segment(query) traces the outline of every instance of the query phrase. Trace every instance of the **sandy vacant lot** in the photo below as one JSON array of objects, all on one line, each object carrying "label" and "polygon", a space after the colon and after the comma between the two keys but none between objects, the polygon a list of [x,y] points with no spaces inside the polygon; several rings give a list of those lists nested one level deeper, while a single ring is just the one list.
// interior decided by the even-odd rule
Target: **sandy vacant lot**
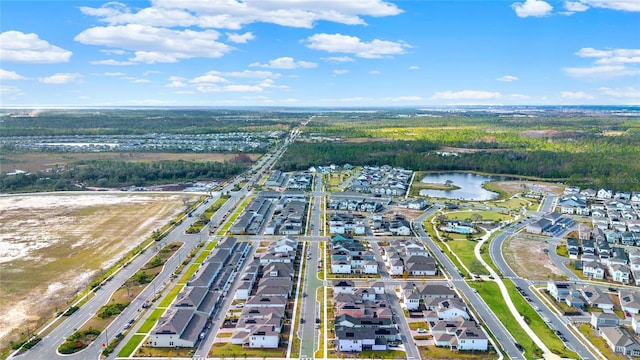
[{"label": "sandy vacant lot", "polygon": [[45,194],[6,196],[0,197],[0,286],[0,341],[4,343],[27,327],[32,331],[58,311],[67,308],[70,301],[79,290],[83,289],[98,272],[112,264],[150,235],[152,231],[161,227],[184,208],[182,194],[84,194],[49,195]]},{"label": "sandy vacant lot", "polygon": [[516,236],[508,239],[503,245],[504,256],[506,261],[519,276],[532,280],[547,280],[561,277],[564,274],[554,264],[547,253],[548,245],[540,240],[532,240]]},{"label": "sandy vacant lot", "polygon": [[537,181],[497,181],[493,183],[495,183],[500,189],[504,191],[510,196],[514,195],[527,189],[538,192],[545,192],[552,193],[558,195],[564,191],[565,185],[556,183]]}]

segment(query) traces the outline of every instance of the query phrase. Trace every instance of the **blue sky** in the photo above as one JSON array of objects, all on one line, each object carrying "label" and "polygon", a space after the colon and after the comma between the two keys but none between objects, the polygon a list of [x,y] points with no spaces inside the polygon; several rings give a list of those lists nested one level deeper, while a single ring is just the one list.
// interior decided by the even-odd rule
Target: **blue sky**
[{"label": "blue sky", "polygon": [[97,1],[45,1],[1,0],[0,5],[0,106],[423,106],[469,104],[520,105],[640,104],[640,0],[509,1],[351,0],[211,0]]}]

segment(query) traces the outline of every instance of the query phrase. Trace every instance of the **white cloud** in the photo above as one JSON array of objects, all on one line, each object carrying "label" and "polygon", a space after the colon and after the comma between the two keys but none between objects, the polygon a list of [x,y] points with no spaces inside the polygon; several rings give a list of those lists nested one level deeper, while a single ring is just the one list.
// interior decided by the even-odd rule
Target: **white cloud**
[{"label": "white cloud", "polygon": [[135,63],[130,61],[119,61],[112,59],[106,59],[108,60],[103,60],[91,61],[90,63],[94,65],[99,65],[118,66],[124,66],[135,65]]},{"label": "white cloud", "polygon": [[111,24],[121,24],[132,23],[164,27],[178,26],[183,27],[197,26],[203,28],[234,29],[240,29],[245,25],[257,22],[270,23],[292,27],[312,28],[317,21],[328,21],[351,25],[362,25],[367,24],[361,16],[370,16],[377,17],[398,15],[402,12],[395,4],[381,0],[363,0],[353,1],[331,0],[284,0],[274,1],[252,0],[216,0],[212,1],[192,0],[154,0],[151,7],[139,9],[136,13],[122,3],[108,3],[99,8],[80,7],[81,11],[87,15],[99,17],[101,21]]},{"label": "white cloud", "polygon": [[598,59],[589,67],[570,67],[563,69],[568,75],[576,77],[597,77],[606,78],[622,76],[628,76],[635,75],[640,73],[640,68],[636,65],[640,63],[640,49],[627,49],[623,48],[602,50],[593,48],[582,48],[574,54],[583,58],[593,58]]},{"label": "white cloud", "polygon": [[[282,89],[287,89],[287,86],[275,84],[274,79],[280,78],[280,74],[267,71],[256,71],[244,70],[246,71],[231,72],[210,71],[202,75],[189,80],[188,83],[198,91],[202,93],[223,92],[260,92],[267,88]],[[166,87],[173,87],[190,86],[180,77],[169,77],[170,83]],[[232,82],[231,78],[242,79],[247,83],[238,83]]]},{"label": "white cloud", "polygon": [[589,6],[579,1],[565,1],[564,6],[568,11],[572,13],[585,11],[589,9]]},{"label": "white cloud", "polygon": [[164,87],[184,87],[188,85],[183,81],[186,80],[184,77],[174,76],[170,76],[168,80],[171,82]]},{"label": "white cloud", "polygon": [[378,70],[372,70],[368,72],[369,74],[374,75],[378,75],[382,73]]},{"label": "white cloud", "polygon": [[564,70],[568,75],[579,78],[583,77],[604,78],[608,78],[624,76],[628,76],[640,74],[640,69],[634,69],[628,68],[622,65],[600,65],[602,66],[582,67],[572,67],[564,68]]},{"label": "white cloud", "polygon": [[40,39],[38,35],[34,33],[25,34],[19,31],[7,31],[0,34],[0,62],[46,63],[55,63],[68,62],[72,54],[72,52],[51,44],[44,40]]},{"label": "white cloud", "polygon": [[640,2],[636,0],[581,0],[581,3],[585,4],[592,7],[599,8],[624,11],[636,12],[640,11]]},{"label": "white cloud", "polygon": [[520,100],[528,99],[532,98],[530,96],[522,94],[516,93],[512,94],[510,94],[509,97]]},{"label": "white cloud", "polygon": [[125,53],[125,51],[124,50],[116,49],[101,49],[100,52],[110,55],[124,55]]},{"label": "white cloud", "polygon": [[230,42],[237,43],[242,43],[242,44],[246,43],[250,40],[254,40],[256,38],[255,37],[252,32],[247,32],[243,34],[235,33],[226,33],[228,41]]},{"label": "white cloud", "polygon": [[332,73],[333,76],[343,75],[349,73],[349,70],[343,69],[335,69],[337,70],[333,70]]},{"label": "white cloud", "polygon": [[40,82],[47,84],[65,84],[73,82],[82,78],[82,75],[77,73],[58,73],[53,75],[45,77],[39,78]]},{"label": "white cloud", "polygon": [[221,73],[214,71],[207,73],[203,75],[190,80],[191,83],[227,83],[230,81],[219,75]]},{"label": "white cloud", "polygon": [[564,91],[566,92],[561,92],[561,97],[565,99],[576,100],[593,99],[594,97],[593,96],[581,91],[580,92],[576,92]]},{"label": "white cloud", "polygon": [[322,33],[311,36],[306,39],[307,47],[317,50],[322,50],[330,52],[348,53],[363,58],[379,58],[387,56],[404,54],[409,45],[403,42],[397,42],[375,39],[370,42],[363,42],[358,37],[339,34],[328,34]]},{"label": "white cloud", "polygon": [[13,71],[6,70],[2,69],[0,69],[0,80],[22,80],[25,78],[24,77]]},{"label": "white cloud", "polygon": [[121,26],[94,27],[83,31],[73,39],[84,44],[107,46],[135,51],[137,55],[129,61],[150,63],[159,62],[175,62],[179,60],[197,57],[212,58],[219,58],[234,48],[218,41],[219,33],[213,30],[198,31],[188,30],[173,30],[137,24],[130,24]]},{"label": "white cloud", "polygon": [[446,100],[481,100],[501,98],[501,94],[498,92],[481,91],[469,90],[464,90],[462,91],[456,91],[458,92],[450,91],[436,92],[430,99],[439,100],[443,99]]},{"label": "white cloud", "polygon": [[0,94],[7,96],[20,96],[24,95],[24,92],[19,88],[15,86],[0,85]]},{"label": "white cloud", "polygon": [[409,69],[412,70],[419,70],[420,68],[421,67],[417,66],[413,65],[415,66],[410,66]]},{"label": "white cloud", "polygon": [[323,58],[321,59],[328,62],[339,63],[352,62],[356,61],[352,58],[348,56],[341,56],[337,57],[331,57]]},{"label": "white cloud", "polygon": [[132,83],[148,83],[152,82],[148,79],[143,79],[138,78],[130,80]]},{"label": "white cloud", "polygon": [[223,86],[219,86],[215,85],[206,84],[204,85],[200,85],[196,87],[197,90],[204,93],[215,92],[260,92],[264,89],[257,85],[235,84]]},{"label": "white cloud", "polygon": [[122,72],[106,72],[101,75],[108,76],[125,76],[126,74]]},{"label": "white cloud", "polygon": [[316,63],[305,61],[296,61],[291,57],[282,57],[275,59],[271,60],[266,64],[262,64],[258,62],[253,63],[248,66],[253,67],[260,67],[278,69],[284,69],[307,68],[313,68],[318,67]]},{"label": "white cloud", "polygon": [[598,90],[600,90],[602,94],[618,98],[631,98],[640,101],[640,89],[635,87],[619,88],[614,89],[606,87],[602,87]]},{"label": "white cloud", "polygon": [[515,76],[510,75],[506,75],[496,79],[498,81],[506,82],[510,82],[514,81],[519,80],[519,78]]},{"label": "white cloud", "polygon": [[390,97],[382,99],[385,101],[394,102],[418,102],[423,100],[422,97],[418,96],[401,96],[397,97]]},{"label": "white cloud", "polygon": [[548,16],[551,12],[553,8],[550,4],[544,1],[538,0],[527,0],[523,3],[513,3],[511,6],[515,11],[518,17],[524,18],[529,17],[541,17]]},{"label": "white cloud", "polygon": [[150,70],[143,72],[143,76],[147,76],[153,74],[161,73],[160,71]]}]

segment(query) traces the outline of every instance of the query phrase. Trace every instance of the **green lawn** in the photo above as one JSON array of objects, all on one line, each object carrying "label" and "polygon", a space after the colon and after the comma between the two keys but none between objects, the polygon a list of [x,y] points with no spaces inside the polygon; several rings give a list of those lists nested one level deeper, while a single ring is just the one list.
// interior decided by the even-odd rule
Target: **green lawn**
[{"label": "green lawn", "polygon": [[601,336],[596,335],[594,329],[588,324],[583,324],[579,326],[580,332],[584,334],[594,346],[598,348],[608,360],[623,360],[627,358],[620,354],[614,353]]},{"label": "green lawn", "polygon": [[145,336],[146,335],[133,335],[132,337],[122,349],[118,354],[118,357],[129,357],[133,353],[140,343],[144,340]]},{"label": "green lawn", "polygon": [[526,300],[520,294],[516,289],[514,284],[509,280],[505,280],[504,282],[507,289],[513,302],[520,314],[524,316],[531,329],[536,333],[547,347],[554,353],[566,358],[578,358],[578,355],[574,352],[566,348],[563,343],[547,325],[540,316]]},{"label": "green lawn", "polygon": [[517,342],[522,345],[525,350],[525,355],[527,359],[539,359],[542,355],[542,351],[535,344],[518,323],[509,310],[504,300],[497,284],[493,282],[469,282],[469,286],[478,290],[478,294],[480,295]]},{"label": "green lawn", "polygon": [[483,274],[488,275],[488,271],[486,269],[476,258],[474,254],[474,249],[477,243],[476,241],[471,241],[466,239],[464,240],[456,240],[448,241],[447,244],[451,249],[461,260],[470,271],[476,274]]},{"label": "green lawn", "polygon": [[177,283],[171,290],[162,300],[158,305],[158,307],[169,307],[169,306],[173,301],[178,294],[182,289],[185,286]]},{"label": "green lawn", "polygon": [[249,197],[243,202],[241,204],[231,215],[227,220],[222,228],[220,229],[219,234],[224,235],[225,235],[237,218],[242,212],[250,201],[251,201],[252,197]]},{"label": "green lawn", "polygon": [[460,211],[458,212],[451,212],[445,214],[446,218],[452,220],[474,220],[477,216],[479,221],[501,221],[510,220],[513,218],[507,212],[491,211]]},{"label": "green lawn", "polygon": [[139,333],[146,333],[150,332],[164,312],[165,312],[165,309],[155,309],[149,316],[138,330]]}]

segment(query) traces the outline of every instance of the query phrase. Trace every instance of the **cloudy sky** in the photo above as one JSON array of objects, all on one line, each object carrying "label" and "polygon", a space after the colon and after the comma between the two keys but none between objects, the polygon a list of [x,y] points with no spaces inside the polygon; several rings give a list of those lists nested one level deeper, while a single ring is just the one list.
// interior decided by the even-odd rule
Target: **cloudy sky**
[{"label": "cloudy sky", "polygon": [[640,0],[511,1],[507,0],[440,1],[424,0],[222,0],[88,1],[41,1],[3,0],[0,5],[0,106],[416,106],[462,104],[640,104]]}]

